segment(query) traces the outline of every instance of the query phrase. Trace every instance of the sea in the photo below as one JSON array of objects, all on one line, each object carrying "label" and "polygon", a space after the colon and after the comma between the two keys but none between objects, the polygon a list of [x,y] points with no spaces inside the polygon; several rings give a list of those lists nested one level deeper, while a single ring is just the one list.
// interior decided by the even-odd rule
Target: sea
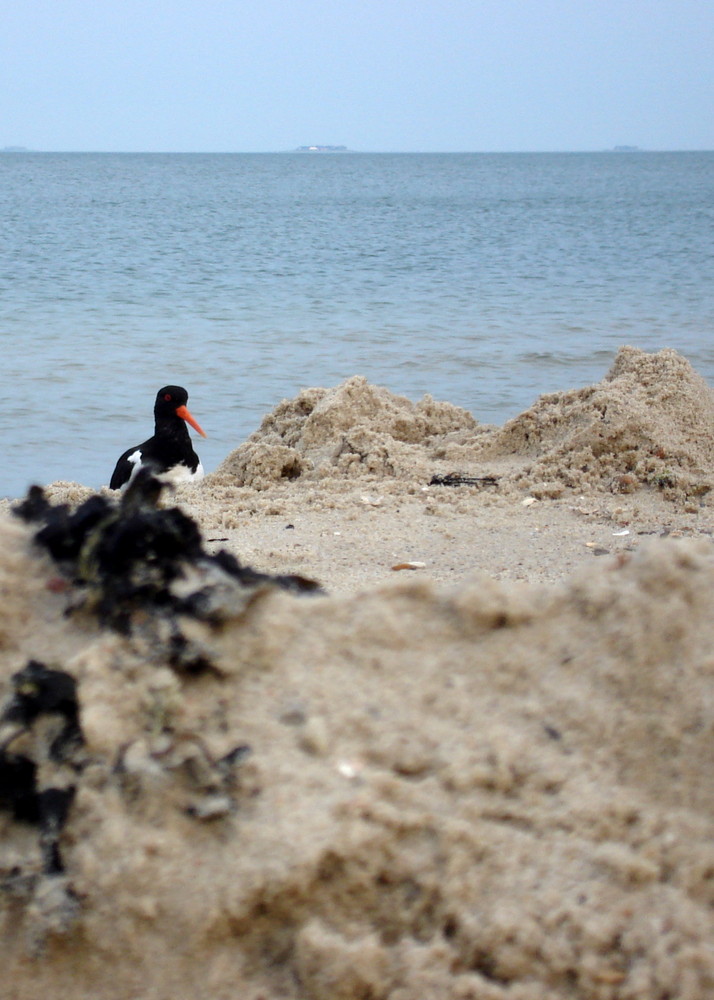
[{"label": "sea", "polygon": [[31,483],[73,480],[95,488],[107,483],[119,454],[152,434],[154,394],[166,383],[185,385],[190,409],[209,436],[196,446],[208,472],[252,433],[279,401],[311,386],[331,387],[356,374],[416,401],[426,393],[468,409],[481,422],[500,425],[532,404],[540,394],[589,385],[605,376],[620,345],[631,344],[649,351],[675,347],[714,385],[714,152],[662,152],[411,154],[294,151],[260,154],[0,153],[0,337],[2,364],[0,497],[20,497]]}]

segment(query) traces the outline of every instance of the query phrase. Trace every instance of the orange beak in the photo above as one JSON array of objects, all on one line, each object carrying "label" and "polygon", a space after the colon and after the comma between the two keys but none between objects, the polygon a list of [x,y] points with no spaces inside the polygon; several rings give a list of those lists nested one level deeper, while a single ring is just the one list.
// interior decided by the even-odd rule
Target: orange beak
[{"label": "orange beak", "polygon": [[193,417],[185,405],[182,405],[176,408],[176,415],[183,419],[195,429],[202,437],[206,437],[205,433],[198,423]]}]

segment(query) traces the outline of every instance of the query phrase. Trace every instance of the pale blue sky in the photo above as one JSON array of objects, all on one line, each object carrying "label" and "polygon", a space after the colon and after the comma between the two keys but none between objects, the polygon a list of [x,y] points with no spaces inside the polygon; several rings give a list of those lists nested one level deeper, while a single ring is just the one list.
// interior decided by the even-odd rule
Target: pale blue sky
[{"label": "pale blue sky", "polygon": [[714,149],[714,2],[708,0],[219,0],[4,0],[0,20],[0,147],[14,145],[47,150],[148,151],[275,151],[308,144],[343,144],[355,150],[434,151],[592,150],[626,143],[649,149]]}]

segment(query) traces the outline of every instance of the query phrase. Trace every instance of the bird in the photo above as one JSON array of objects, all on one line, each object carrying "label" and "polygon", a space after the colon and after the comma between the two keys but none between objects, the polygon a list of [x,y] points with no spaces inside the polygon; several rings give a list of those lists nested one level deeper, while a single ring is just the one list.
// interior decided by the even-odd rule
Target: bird
[{"label": "bird", "polygon": [[188,394],[185,388],[169,384],[158,391],[154,407],[155,428],[154,435],[141,444],[126,450],[118,460],[110,481],[110,490],[123,489],[134,477],[140,468],[147,467],[163,479],[173,483],[194,481],[203,477],[204,471],[199,458],[193,448],[186,424],[190,424],[203,438],[207,436],[187,408]]}]

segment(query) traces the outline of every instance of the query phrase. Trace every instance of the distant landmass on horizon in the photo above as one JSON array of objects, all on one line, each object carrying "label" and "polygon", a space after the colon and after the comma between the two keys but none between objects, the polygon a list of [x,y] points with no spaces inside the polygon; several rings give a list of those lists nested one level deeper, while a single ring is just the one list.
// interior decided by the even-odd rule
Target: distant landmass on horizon
[{"label": "distant landmass on horizon", "polygon": [[348,151],[347,147],[343,145],[311,145],[309,146],[301,146],[297,147],[296,151],[301,152],[337,152]]}]

